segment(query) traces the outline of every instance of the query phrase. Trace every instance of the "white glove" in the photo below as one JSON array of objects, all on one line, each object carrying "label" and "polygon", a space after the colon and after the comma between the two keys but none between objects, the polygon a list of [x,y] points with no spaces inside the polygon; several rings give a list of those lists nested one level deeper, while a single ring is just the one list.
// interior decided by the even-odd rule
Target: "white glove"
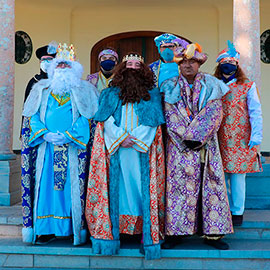
[{"label": "white glove", "polygon": [[56,133],[50,132],[43,135],[44,140],[55,145],[62,145],[66,143],[68,143],[71,141],[67,138],[66,138],[64,134],[59,132]]},{"label": "white glove", "polygon": [[50,132],[47,133],[43,135],[44,140],[50,143],[54,143],[58,138],[60,136],[56,133]]},{"label": "white glove", "polygon": [[58,136],[56,140],[55,140],[53,144],[56,145],[62,145],[70,142],[71,140],[66,137],[63,133],[59,132],[57,134]]},{"label": "white glove", "polygon": [[251,149],[255,146],[260,144],[261,142],[250,140],[248,144],[249,148],[250,149]]}]

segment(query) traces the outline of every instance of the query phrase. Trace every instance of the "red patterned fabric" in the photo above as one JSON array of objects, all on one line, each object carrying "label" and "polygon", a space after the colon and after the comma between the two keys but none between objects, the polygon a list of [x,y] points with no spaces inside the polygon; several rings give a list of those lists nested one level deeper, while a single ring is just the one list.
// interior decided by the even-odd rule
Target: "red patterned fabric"
[{"label": "red patterned fabric", "polygon": [[142,216],[123,215],[120,215],[119,222],[119,232],[123,234],[128,234],[132,235],[136,234],[140,234],[142,233],[143,225],[143,220]]},{"label": "red patterned fabric", "polygon": [[223,119],[218,133],[221,153],[225,173],[248,173],[257,172],[262,169],[258,153],[259,149],[257,145],[250,150],[248,145],[251,133],[251,129],[248,112],[247,101],[247,94],[253,83],[252,81],[244,84],[239,84],[233,83],[229,85],[230,91],[222,98],[223,108]]},{"label": "red patterned fabric", "polygon": [[[97,239],[108,239],[113,240],[112,231],[112,227],[109,212],[109,201],[108,197],[109,191],[108,187],[109,181],[109,161],[108,154],[106,150],[103,131],[104,125],[102,122],[97,124],[91,158],[86,203],[86,209],[85,213],[88,226],[91,236]],[[165,183],[165,176],[164,153],[161,128],[158,127],[154,141],[151,146],[149,151],[150,181],[150,204],[151,226],[151,234],[154,244],[159,243],[159,239],[163,237],[164,229],[164,211],[165,207],[164,203]],[[138,217],[125,215],[120,215],[119,220],[119,233],[133,234],[142,233],[142,217]]]},{"label": "red patterned fabric", "polygon": [[91,155],[91,159],[89,173],[86,202],[86,208],[85,213],[88,226],[91,236],[97,239],[109,239],[113,240],[111,228],[112,228],[109,213],[108,185],[109,175],[109,163],[107,158],[103,133],[104,125],[103,123],[98,123],[96,128],[93,146]]}]

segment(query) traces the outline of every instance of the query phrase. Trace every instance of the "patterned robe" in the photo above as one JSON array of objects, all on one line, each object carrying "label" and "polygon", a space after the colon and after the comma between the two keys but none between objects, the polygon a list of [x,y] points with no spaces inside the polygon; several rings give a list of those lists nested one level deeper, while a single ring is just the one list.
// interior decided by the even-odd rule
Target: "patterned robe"
[{"label": "patterned robe", "polygon": [[[218,144],[217,134],[222,118],[222,104],[220,99],[226,90],[222,89],[225,85],[218,80],[207,74],[197,73],[192,89],[182,75],[179,80],[175,78],[164,82],[163,87],[165,94],[165,116],[168,134],[167,143],[167,165],[166,208],[165,235],[193,235],[199,230],[198,225],[202,227],[203,234],[208,235],[221,235],[233,232],[230,210],[227,196],[222,162]],[[199,141],[203,147],[199,150],[192,150],[185,145],[184,140]],[[199,215],[202,215],[202,220],[199,220]]]},{"label": "patterned robe", "polygon": [[154,62],[149,65],[150,68],[153,73],[154,73],[156,81],[155,82],[155,86],[158,87],[158,83],[159,75],[160,70],[161,60],[158,60]]},{"label": "patterned robe", "polygon": [[[253,84],[253,82],[247,82],[243,84],[236,84],[236,82],[229,83],[230,91],[222,98],[223,110],[224,116],[218,133],[221,153],[225,172],[230,173],[249,173],[258,172],[262,170],[259,153],[259,146],[255,146],[250,150],[248,144],[251,137],[251,127],[248,107],[247,102],[247,95]],[[256,115],[256,121],[260,115]]]},{"label": "patterned robe", "polygon": [[[42,80],[34,86],[25,104],[24,110],[23,114],[24,118],[22,130],[22,204],[23,212],[23,226],[22,233],[24,242],[31,242],[35,243],[36,237],[37,207],[40,189],[42,170],[45,158],[45,154],[47,143],[41,137],[45,132],[42,128],[33,136],[42,140],[39,145],[30,148],[30,138],[31,134],[30,123],[30,117],[40,112],[41,117],[41,122],[44,122],[51,90],[49,88],[50,84],[50,80]],[[70,173],[72,186],[71,190],[72,206],[72,217],[74,240],[75,245],[83,243],[86,239],[85,220],[84,213],[86,174],[87,176],[87,159],[89,155],[85,149],[79,149],[70,144],[68,145],[68,154]],[[90,87],[88,83],[83,82],[78,88],[74,88],[71,94],[71,99],[73,114],[73,125],[81,114],[87,118],[92,117],[97,109],[97,97],[93,87]]]}]

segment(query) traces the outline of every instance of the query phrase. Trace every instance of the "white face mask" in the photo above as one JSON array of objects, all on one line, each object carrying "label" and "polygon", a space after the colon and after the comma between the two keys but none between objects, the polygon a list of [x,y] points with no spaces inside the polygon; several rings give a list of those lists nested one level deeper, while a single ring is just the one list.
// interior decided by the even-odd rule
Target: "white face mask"
[{"label": "white face mask", "polygon": [[45,60],[41,60],[40,64],[40,68],[43,72],[47,73],[50,63],[51,65],[52,59],[43,59]]},{"label": "white face mask", "polygon": [[42,61],[40,64],[40,68],[43,72],[47,73],[48,67],[48,65],[49,63],[45,61]]}]

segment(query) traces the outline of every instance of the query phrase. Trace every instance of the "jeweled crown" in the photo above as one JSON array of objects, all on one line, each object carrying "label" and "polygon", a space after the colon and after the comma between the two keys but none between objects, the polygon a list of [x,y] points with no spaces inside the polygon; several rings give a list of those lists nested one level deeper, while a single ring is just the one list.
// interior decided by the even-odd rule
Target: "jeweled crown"
[{"label": "jeweled crown", "polygon": [[74,61],[76,60],[75,49],[73,45],[72,44],[69,46],[65,43],[62,45],[60,42],[58,45],[56,57],[57,58],[69,61]]},{"label": "jeweled crown", "polygon": [[132,60],[136,60],[141,62],[144,63],[144,58],[141,56],[137,54],[129,54],[125,56],[124,55],[122,62]]}]

